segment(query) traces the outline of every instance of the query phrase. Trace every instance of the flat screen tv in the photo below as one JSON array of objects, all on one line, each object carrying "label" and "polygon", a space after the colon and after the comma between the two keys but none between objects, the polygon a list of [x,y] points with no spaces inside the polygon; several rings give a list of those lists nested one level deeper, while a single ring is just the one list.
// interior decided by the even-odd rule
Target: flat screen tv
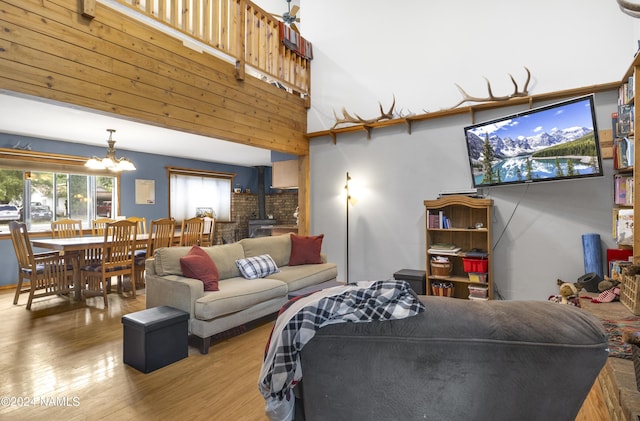
[{"label": "flat screen tv", "polygon": [[583,178],[603,175],[593,94],[560,102],[510,115],[464,128],[469,162],[474,187],[482,187]]}]

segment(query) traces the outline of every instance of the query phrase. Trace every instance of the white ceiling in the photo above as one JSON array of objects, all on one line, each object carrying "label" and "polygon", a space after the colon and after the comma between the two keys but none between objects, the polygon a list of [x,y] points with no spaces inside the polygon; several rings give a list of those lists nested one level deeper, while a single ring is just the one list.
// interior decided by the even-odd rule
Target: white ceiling
[{"label": "white ceiling", "polygon": [[0,132],[26,136],[107,147],[108,129],[116,129],[113,138],[116,142],[115,147],[117,151],[127,150],[207,161],[225,163],[243,166],[271,165],[271,152],[268,150],[216,139],[134,122],[103,113],[92,112],[82,108],[31,97],[21,96],[0,92]]}]

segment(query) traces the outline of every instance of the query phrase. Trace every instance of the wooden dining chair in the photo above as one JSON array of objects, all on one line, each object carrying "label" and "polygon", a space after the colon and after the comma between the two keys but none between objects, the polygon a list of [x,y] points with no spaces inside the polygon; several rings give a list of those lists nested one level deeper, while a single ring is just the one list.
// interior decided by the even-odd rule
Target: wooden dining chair
[{"label": "wooden dining chair", "polygon": [[153,256],[155,250],[162,247],[171,247],[173,244],[175,236],[175,220],[172,218],[163,218],[150,221],[149,236],[146,245],[146,249],[144,254],[136,254],[135,261],[135,272],[136,284],[139,286],[144,286],[144,275],[146,259]]},{"label": "wooden dining chair", "polygon": [[106,223],[103,235],[104,241],[100,261],[81,266],[81,278],[86,281],[85,296],[103,296],[105,307],[108,307],[107,293],[110,288],[111,278],[115,276],[118,280],[118,291],[123,292],[123,278],[128,276],[131,281],[132,297],[136,297],[136,290],[134,268],[134,254],[137,230],[137,224],[131,221],[121,220]]},{"label": "wooden dining chair", "polygon": [[107,223],[111,223],[116,221],[115,220],[110,218],[99,218],[91,220],[91,224],[92,234],[94,236],[102,236],[104,233],[105,228]]},{"label": "wooden dining chair", "polygon": [[195,218],[185,219],[182,222],[181,227],[180,246],[187,246],[200,245],[202,240],[204,222],[203,218],[199,217],[193,217]]},{"label": "wooden dining chair", "polygon": [[[82,221],[78,219],[67,219],[69,218],[51,221],[51,228],[52,238],[65,238],[82,237]],[[66,256],[64,252],[59,253],[64,256],[67,266],[68,274],[71,280],[75,279],[78,274],[79,267],[84,260],[84,256],[79,253],[74,253]]]},{"label": "wooden dining chair", "polygon": [[203,232],[200,246],[210,246],[214,244],[215,240],[215,218],[206,216],[202,218],[203,220]]},{"label": "wooden dining chair", "polygon": [[51,221],[51,230],[53,238],[67,238],[78,237],[82,236],[82,221],[78,219],[59,219],[61,220]]},{"label": "wooden dining chair", "polygon": [[[13,305],[18,304],[19,294],[29,291],[29,297],[25,309],[30,310],[34,298],[48,296],[69,294],[73,292],[73,283],[67,272],[67,265],[63,257],[56,251],[34,253],[30,241],[26,224],[13,221],[9,223],[10,233],[18,263],[18,279]],[[29,288],[24,287],[24,280],[29,280]]]},{"label": "wooden dining chair", "polygon": [[147,234],[147,227],[146,218],[144,217],[130,216],[132,217],[128,217],[125,219],[136,223],[137,225],[137,233],[140,234]]}]

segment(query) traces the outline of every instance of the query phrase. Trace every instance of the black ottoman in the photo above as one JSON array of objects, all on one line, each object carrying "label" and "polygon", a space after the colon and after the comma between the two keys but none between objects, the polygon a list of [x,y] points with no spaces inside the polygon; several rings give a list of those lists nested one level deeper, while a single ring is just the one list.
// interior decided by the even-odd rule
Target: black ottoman
[{"label": "black ottoman", "polygon": [[407,281],[410,285],[413,290],[419,295],[426,295],[425,288],[426,275],[426,271],[421,270],[407,269],[402,269],[394,273],[394,280],[400,280]]},{"label": "black ottoman", "polygon": [[148,373],[184,358],[188,356],[188,325],[189,313],[167,306],[160,306],[122,316],[123,332],[123,358],[125,363],[144,373]]}]

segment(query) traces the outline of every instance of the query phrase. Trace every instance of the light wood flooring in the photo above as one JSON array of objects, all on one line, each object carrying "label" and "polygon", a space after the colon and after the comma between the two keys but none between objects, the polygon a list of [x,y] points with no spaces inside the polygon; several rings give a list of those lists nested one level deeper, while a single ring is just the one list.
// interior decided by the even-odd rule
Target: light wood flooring
[{"label": "light wood flooring", "polygon": [[[7,406],[5,400],[0,401],[0,419],[5,420],[201,420],[227,421],[248,420],[265,421],[264,402],[257,388],[257,382],[265,345],[273,323],[266,323],[238,336],[213,344],[208,355],[201,355],[196,347],[189,347],[189,357],[148,374],[144,374],[122,362],[122,332],[121,315],[145,309],[144,290],[136,299],[110,294],[108,308],[104,310],[101,298],[92,298],[85,303],[71,303],[62,298],[43,298],[35,301],[30,312],[25,309],[26,296],[22,296],[18,305],[12,305],[13,291],[0,291],[0,398],[15,398],[14,403],[25,398],[35,398],[28,407]],[[578,416],[577,421],[610,421],[597,381]]]},{"label": "light wood flooring", "polygon": [[273,323],[264,324],[244,334],[213,344],[208,355],[201,355],[196,347],[189,346],[189,357],[146,375],[123,363],[121,315],[145,309],[145,296],[139,293],[136,299],[109,293],[109,307],[105,310],[100,298],[90,298],[86,304],[70,303],[64,298],[44,298],[34,301],[31,312],[25,309],[26,295],[20,298],[19,305],[12,305],[13,291],[1,291],[0,296],[0,399],[7,397],[34,397],[41,402],[59,400],[54,406],[33,405],[26,407],[0,405],[0,419],[5,420],[207,420],[266,420],[263,397],[256,388],[265,345]]}]

